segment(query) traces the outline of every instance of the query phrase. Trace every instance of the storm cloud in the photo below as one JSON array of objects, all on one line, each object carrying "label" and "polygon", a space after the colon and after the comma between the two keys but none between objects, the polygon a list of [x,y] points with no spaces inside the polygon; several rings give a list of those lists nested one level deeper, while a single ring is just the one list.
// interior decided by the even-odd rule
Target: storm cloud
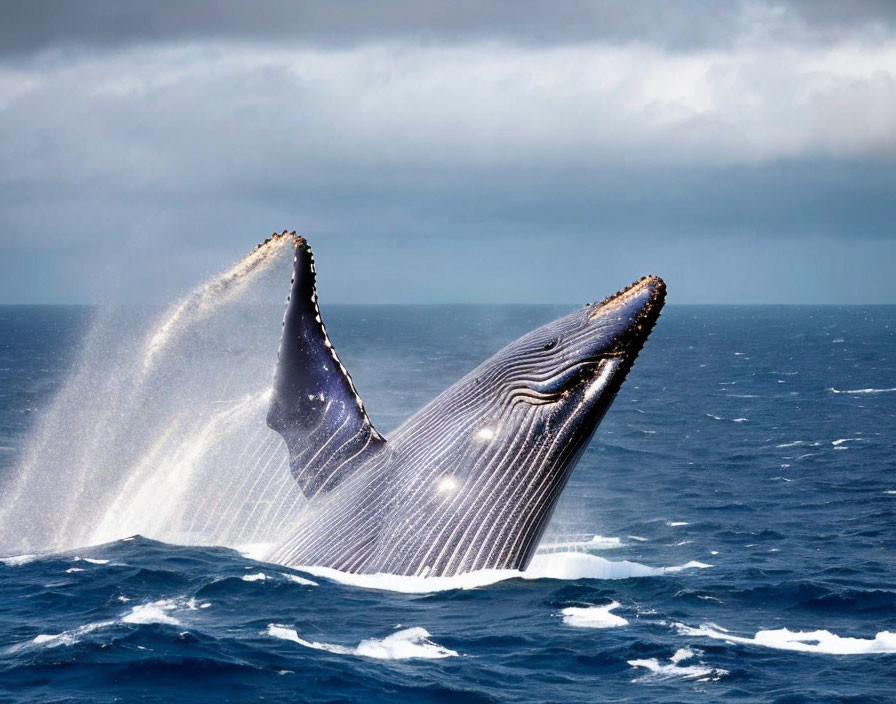
[{"label": "storm cloud", "polygon": [[675,301],[895,302],[893,221],[896,214],[896,14],[889,3],[571,3],[549,6],[538,3],[327,3],[3,3],[0,42],[0,301],[160,300],[182,290],[239,255],[273,230],[296,229],[308,235],[327,271],[321,285],[324,301],[582,301],[651,271],[667,276]]}]

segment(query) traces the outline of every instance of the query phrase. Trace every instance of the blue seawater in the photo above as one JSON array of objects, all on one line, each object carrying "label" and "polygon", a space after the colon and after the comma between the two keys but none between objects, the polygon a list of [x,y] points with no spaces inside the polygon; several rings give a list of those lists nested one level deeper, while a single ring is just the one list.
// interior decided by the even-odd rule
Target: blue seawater
[{"label": "blue seawater", "polygon": [[[172,545],[138,536],[61,553],[6,557],[0,564],[0,702],[210,701],[393,702],[717,702],[893,702],[896,693],[896,307],[693,307],[669,305],[563,495],[539,560],[559,551],[604,558],[609,578],[513,578],[473,588],[414,593],[364,587],[254,561],[229,548]],[[328,307],[324,310],[332,337],[362,392],[375,423],[386,431],[506,341],[567,309],[547,306]],[[73,369],[92,311],[74,307],[2,307],[0,316],[0,476],[14,471],[34,425]]]}]

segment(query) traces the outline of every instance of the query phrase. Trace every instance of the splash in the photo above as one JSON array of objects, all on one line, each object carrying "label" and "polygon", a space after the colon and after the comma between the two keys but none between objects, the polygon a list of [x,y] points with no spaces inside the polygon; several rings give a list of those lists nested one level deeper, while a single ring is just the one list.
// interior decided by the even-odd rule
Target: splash
[{"label": "splash", "polygon": [[275,234],[232,267],[196,289],[167,311],[161,322],[152,333],[144,348],[142,360],[144,373],[149,370],[160,353],[182,332],[191,326],[183,324],[189,319],[195,321],[212,314],[229,300],[237,298],[251,283],[256,273],[263,270],[294,242],[294,238],[285,232],[281,234]]},{"label": "splash", "polygon": [[431,593],[455,589],[466,590],[479,588],[512,579],[536,580],[541,579],[575,580],[582,579],[616,580],[637,577],[651,577],[680,572],[689,569],[704,569],[712,566],[695,561],[668,567],[653,567],[630,561],[611,561],[589,553],[571,552],[537,553],[526,570],[522,571],[510,569],[483,569],[448,577],[431,577],[396,575],[383,573],[369,574],[348,573],[324,567],[312,566],[298,566],[297,570],[344,584],[363,588],[406,593]]},{"label": "splash", "polygon": [[291,478],[281,440],[264,422],[281,323],[284,282],[290,279],[296,236],[284,232],[267,240],[232,267],[199,286],[165,310],[135,307],[98,310],[71,376],[41,418],[28,441],[21,464],[0,489],[0,554],[59,551],[139,534],[168,542],[191,544],[265,543],[275,540],[292,516],[303,509],[304,499]]}]

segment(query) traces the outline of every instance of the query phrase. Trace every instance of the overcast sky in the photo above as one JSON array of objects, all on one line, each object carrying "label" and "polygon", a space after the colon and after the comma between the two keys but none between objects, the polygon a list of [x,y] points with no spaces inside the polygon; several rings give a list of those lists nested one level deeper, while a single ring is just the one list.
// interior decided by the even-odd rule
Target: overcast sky
[{"label": "overcast sky", "polygon": [[881,1],[701,2],[416,2],[193,2],[0,0],[0,302],[166,301],[231,263],[274,230],[295,229],[309,238],[316,252],[322,302],[582,302],[602,297],[646,273],[665,276],[672,302],[896,303],[896,3]]}]

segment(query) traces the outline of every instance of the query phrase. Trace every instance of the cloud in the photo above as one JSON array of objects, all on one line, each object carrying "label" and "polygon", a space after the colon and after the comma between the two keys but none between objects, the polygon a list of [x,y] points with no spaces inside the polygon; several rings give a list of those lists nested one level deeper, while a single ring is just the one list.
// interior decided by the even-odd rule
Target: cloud
[{"label": "cloud", "polygon": [[[478,283],[461,293],[471,300],[579,300],[600,292],[518,286],[517,273],[537,263],[532,254],[549,239],[557,245],[539,256],[546,271],[564,271],[570,251],[627,262],[617,282],[611,264],[599,264],[615,288],[644,272],[638,264],[692,265],[706,295],[725,300],[757,300],[751,277],[714,279],[706,274],[758,247],[754,271],[800,270],[827,271],[820,259],[852,260],[855,280],[882,277],[896,212],[890,187],[896,174],[896,45],[887,11],[867,2],[841,8],[823,3],[743,3],[705,14],[684,2],[673,11],[646,3],[627,13],[612,3],[569,5],[562,19],[571,26],[599,6],[600,33],[540,36],[535,16],[504,23],[497,4],[457,17],[427,4],[427,25],[439,40],[424,40],[395,2],[348,14],[338,5],[286,41],[262,41],[266,27],[307,9],[286,3],[242,25],[239,6],[226,4],[205,24],[198,4],[173,12],[168,4],[83,5],[84,16],[66,23],[67,2],[40,41],[25,41],[0,64],[0,161],[13,166],[0,174],[0,300],[88,300],[111,295],[166,297],[239,255],[258,238],[288,226],[322,239],[343,272],[332,295],[339,300],[445,300],[455,282],[430,278],[390,280],[382,253],[369,250],[374,272],[351,265],[352,256],[377,241],[420,261],[470,266],[459,252],[477,251],[492,259],[524,242],[504,276],[472,266]],[[718,29],[716,38],[675,34],[685,17]],[[774,285],[762,297],[816,300],[807,282],[802,294]],[[896,299],[892,284],[873,283],[876,298]],[[826,244],[811,260],[799,258],[810,242]],[[377,295],[353,293],[361,283],[383,287]],[[640,259],[629,258],[620,242],[647,251]],[[43,20],[20,14],[18,26],[31,28]],[[866,241],[846,256],[844,241]],[[698,285],[687,295],[704,301]]]},{"label": "cloud", "polygon": [[117,189],[178,189],[256,180],[275,163],[291,162],[300,168],[437,164],[442,169],[538,165],[541,169],[596,164],[747,164],[794,158],[894,158],[896,149],[896,41],[872,46],[846,45],[817,49],[669,54],[652,48],[593,45],[552,49],[522,49],[489,44],[453,47],[389,44],[341,50],[275,50],[216,44],[160,51],[141,49],[71,62],[39,62],[0,73],[0,127],[17,138],[2,141],[4,162],[21,165],[5,178],[17,184],[56,181],[58,188],[115,183]]},{"label": "cloud", "polygon": [[773,41],[827,43],[858,35],[890,34],[896,19],[896,8],[885,0],[778,0],[737,0],[709,3],[698,0],[601,0],[571,0],[560,4],[529,0],[461,0],[449,3],[422,3],[411,0],[384,0],[373,3],[362,0],[333,0],[323,3],[271,0],[249,3],[238,0],[158,0],[149,3],[138,0],[82,0],[76,4],[65,0],[5,0],[0,31],[0,54],[19,56],[44,50],[67,49],[108,49],[132,45],[222,40],[250,42],[269,46],[300,43],[318,46],[345,46],[394,40],[410,40],[439,43],[465,43],[495,40],[530,45],[564,45],[580,43],[644,43],[675,51],[727,46],[764,37]]}]

